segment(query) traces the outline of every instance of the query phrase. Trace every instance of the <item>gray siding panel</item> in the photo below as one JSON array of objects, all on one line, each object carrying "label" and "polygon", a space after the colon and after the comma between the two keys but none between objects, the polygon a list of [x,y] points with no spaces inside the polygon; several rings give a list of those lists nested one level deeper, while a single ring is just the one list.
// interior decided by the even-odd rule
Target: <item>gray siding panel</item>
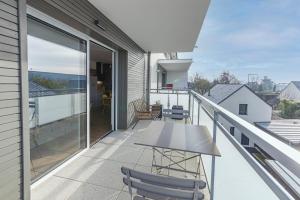
[{"label": "gray siding panel", "polygon": [[[1,100],[18,99],[20,97],[20,93],[19,92],[15,92],[7,91],[9,92],[5,92],[1,93],[0,100],[1,103]],[[1,78],[6,80],[8,81],[12,81],[13,79],[9,77],[1,77]]]},{"label": "gray siding panel", "polygon": [[0,18],[0,25],[1,27],[5,27],[12,30],[17,31],[18,29],[18,25],[15,23],[14,23],[2,18]]},{"label": "gray siding panel", "polygon": [[1,76],[0,74],[0,84],[19,84],[20,82],[19,77],[11,77]]},{"label": "gray siding panel", "polygon": [[142,54],[138,55],[140,57],[136,57],[137,55],[133,54],[129,54],[128,73],[128,100],[129,104],[128,113],[128,122],[127,120],[128,126],[134,119],[134,114],[133,105],[129,103],[132,102],[137,99],[142,98],[145,100],[146,96],[145,95],[145,61],[144,54]]},{"label": "gray siding panel", "polygon": [[9,99],[11,100],[6,100],[0,101],[0,109],[4,108],[13,107],[19,107],[20,105],[20,103],[18,99]]},{"label": "gray siding panel", "polygon": [[[18,135],[20,131],[19,129],[12,129],[7,131],[1,132],[0,133],[0,141],[3,140],[8,139],[6,138],[14,137]],[[4,123],[8,123],[13,121],[11,120],[16,121],[18,121],[20,118],[20,116],[16,114],[17,115],[14,115],[8,116],[12,119],[9,121]]]},{"label": "gray siding panel", "polygon": [[0,199],[4,199],[8,200],[13,199],[19,199],[20,197],[20,195],[18,191],[15,191],[15,189],[20,183],[19,179],[17,179],[13,181],[6,185],[1,188],[0,189]]},{"label": "gray siding panel", "polygon": [[[125,91],[127,91],[126,98],[127,106],[126,111],[121,107],[122,112],[118,115],[127,115],[118,117],[118,124],[124,124],[119,120],[125,120],[126,126],[120,125],[119,128],[125,128],[129,126],[133,119],[132,101],[133,101],[139,98],[145,98],[145,80],[146,76],[145,71],[145,61],[144,50],[142,49],[118,27],[114,24],[104,15],[86,0],[67,0],[63,1],[59,0],[45,0],[41,1],[29,0],[28,4],[45,13],[79,30],[89,34],[96,39],[114,48],[127,51],[127,63],[126,72],[121,70],[123,76],[127,76],[127,87]],[[119,92],[118,96],[118,105],[122,105],[125,101],[120,96],[125,94]],[[99,20],[99,23],[107,30],[104,31],[94,24],[94,20]],[[118,76],[123,80],[123,77]],[[121,87],[124,91],[124,86]]]},{"label": "gray siding panel", "polygon": [[2,36],[6,36],[11,38],[18,39],[18,33],[17,31],[13,31],[13,30],[1,27],[0,28],[0,33]]},{"label": "gray siding panel", "polygon": [[[5,44],[0,43],[0,48],[2,51],[11,53],[18,54],[19,50],[18,47]],[[1,75],[1,71],[0,73]]]},{"label": "gray siding panel", "polygon": [[22,177],[22,168],[21,157],[22,155],[20,146],[21,138],[21,126],[20,115],[21,111],[20,100],[20,90],[19,43],[18,6],[18,1],[14,0],[1,0],[0,3],[0,199],[22,199]]},{"label": "gray siding panel", "polygon": [[[15,84],[4,84],[6,85],[2,84],[4,85],[0,85],[0,93],[5,92],[19,92],[20,90],[20,89],[19,85]],[[9,72],[8,68],[7,71]],[[1,71],[1,67],[0,69]]]},{"label": "gray siding panel", "polygon": [[5,52],[2,50],[2,52],[0,52],[0,58],[1,60],[16,61],[20,61],[18,60],[19,56],[17,54]]},{"label": "gray siding panel", "polygon": [[[5,154],[1,156],[0,157],[0,166],[4,165],[4,163],[8,161],[19,157],[20,155],[19,153],[20,149],[17,149],[17,151],[15,150],[11,152]],[[7,146],[0,149],[2,152],[2,150],[4,151],[10,146]]]},{"label": "gray siding panel", "polygon": [[9,185],[6,183],[10,183],[16,180],[20,177],[20,165],[15,165],[17,166],[13,166],[1,172],[0,173],[1,178],[0,181],[0,187],[3,187]]},{"label": "gray siding panel", "polygon": [[0,43],[6,44],[14,46],[17,46],[18,48],[18,39],[16,39],[9,35],[1,35],[2,31],[0,34]]},{"label": "gray siding panel", "polygon": [[19,69],[20,68],[18,62],[8,61],[4,60],[0,60],[0,67],[4,68]]},{"label": "gray siding panel", "polygon": [[[15,143],[15,144],[10,145],[3,148],[1,148],[0,154],[0,158],[3,157],[7,156],[5,155],[9,155],[12,153],[16,153],[15,151],[18,150],[20,150],[20,145],[19,143]],[[17,153],[17,155],[15,158],[11,158],[13,159],[18,158],[19,158],[18,155]],[[17,129],[15,130],[19,131],[21,130]],[[1,166],[2,167],[4,164],[1,165]],[[10,158],[12,157],[10,156],[10,157],[8,156]],[[7,159],[7,160],[11,160],[9,159]],[[1,134],[3,134],[2,132]]]},{"label": "gray siding panel", "polygon": [[5,11],[13,15],[17,16],[17,12],[18,12],[17,8],[8,4],[7,2],[13,2],[13,0],[10,0],[6,2],[0,1],[0,10]]},{"label": "gray siding panel", "polygon": [[[16,122],[11,122],[3,124],[0,125],[1,132],[0,133],[14,129],[18,129],[20,126],[20,122],[18,121],[14,121]],[[5,147],[9,144],[12,144],[8,142],[12,142],[16,140],[17,141],[19,141],[20,138],[17,137],[11,140],[6,140],[8,141],[2,140],[0,141],[0,145],[1,147]],[[10,139],[12,138],[8,138],[6,139]]]},{"label": "gray siding panel", "polygon": [[15,0],[1,0],[2,2],[7,4],[17,9],[17,1]]},{"label": "gray siding panel", "polygon": [[5,11],[1,10],[0,11],[0,18],[5,19],[16,24],[18,23],[18,21],[17,16],[11,14]]}]

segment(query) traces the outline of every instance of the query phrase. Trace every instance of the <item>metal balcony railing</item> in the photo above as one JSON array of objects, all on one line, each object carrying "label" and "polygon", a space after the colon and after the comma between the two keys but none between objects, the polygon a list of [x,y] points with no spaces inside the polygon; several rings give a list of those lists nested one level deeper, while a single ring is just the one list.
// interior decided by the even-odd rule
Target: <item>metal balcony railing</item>
[{"label": "metal balcony railing", "polygon": [[[216,170],[212,173],[206,174],[212,174],[213,178],[208,177],[208,180],[216,180],[209,183],[213,199],[298,199],[297,193],[283,180],[270,169],[261,157],[265,154],[268,155],[268,159],[274,160],[282,165],[296,177],[300,177],[300,152],[258,128],[252,124],[202,96],[196,92],[187,90],[183,91],[173,90],[159,90],[155,89],[150,91],[150,103],[152,104],[158,101],[162,104],[164,108],[169,108],[173,105],[181,105],[190,112],[190,118],[191,124],[202,124],[207,126],[222,155],[220,158],[203,157],[203,166],[207,172],[211,172],[212,168]],[[229,132],[223,124],[229,123],[249,138],[254,144],[252,148],[245,147],[233,136]],[[264,153],[259,155],[260,151]]]}]

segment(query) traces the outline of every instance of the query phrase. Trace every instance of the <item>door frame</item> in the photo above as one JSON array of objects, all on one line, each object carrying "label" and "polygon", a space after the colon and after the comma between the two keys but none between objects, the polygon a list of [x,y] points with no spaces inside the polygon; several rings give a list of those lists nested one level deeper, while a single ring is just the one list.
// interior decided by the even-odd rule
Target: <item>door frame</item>
[{"label": "door frame", "polygon": [[[118,117],[117,108],[118,90],[117,86],[118,82],[117,78],[118,72],[118,51],[112,47],[108,46],[86,34],[85,34],[62,22],[26,4],[27,13],[25,14],[30,16],[48,24],[54,27],[62,30],[85,41],[86,41],[86,48],[87,46],[86,55],[86,68],[87,84],[86,109],[87,115],[86,124],[87,122],[86,131],[86,147],[71,157],[67,159],[54,168],[42,177],[34,182],[31,182],[30,185],[31,190],[35,188],[39,185],[44,182],[51,177],[60,170],[69,164],[87,151],[90,147],[90,96],[89,98],[90,92],[90,79],[89,77],[90,73],[88,69],[90,68],[90,42],[93,42],[108,49],[112,51],[112,67],[113,71],[112,84],[113,91],[112,96],[112,104],[113,108],[112,121],[112,131],[117,130],[117,115]],[[30,167],[29,165],[29,169],[24,169],[24,176],[31,177]],[[22,93],[26,93],[29,91],[25,91],[24,92],[22,88]],[[29,108],[23,108],[28,111]],[[27,159],[30,161],[30,155]],[[28,69],[26,69],[28,74]]]},{"label": "door frame", "polygon": [[88,115],[87,119],[88,125],[87,123],[88,131],[88,137],[87,141],[89,144],[89,146],[91,146],[90,137],[90,120],[91,122],[90,113],[90,93],[91,95],[90,86],[90,65],[91,57],[90,48],[90,44],[93,43],[99,46],[107,49],[111,51],[112,57],[112,85],[112,89],[111,110],[111,130],[104,134],[102,138],[109,134],[110,133],[117,130],[117,120],[116,122],[117,116],[117,100],[116,95],[118,94],[117,87],[117,69],[116,64],[118,53],[113,49],[108,47],[97,40],[90,38],[88,41],[87,50],[89,53],[87,54],[88,58],[87,77],[87,105],[88,103],[87,110]]}]

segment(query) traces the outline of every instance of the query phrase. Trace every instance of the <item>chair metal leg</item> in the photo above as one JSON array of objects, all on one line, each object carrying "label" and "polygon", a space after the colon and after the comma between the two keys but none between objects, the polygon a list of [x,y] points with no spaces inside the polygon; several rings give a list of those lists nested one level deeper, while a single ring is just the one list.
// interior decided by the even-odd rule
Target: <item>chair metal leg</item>
[{"label": "chair metal leg", "polygon": [[138,123],[139,121],[138,119],[133,126],[132,129],[133,130]]}]

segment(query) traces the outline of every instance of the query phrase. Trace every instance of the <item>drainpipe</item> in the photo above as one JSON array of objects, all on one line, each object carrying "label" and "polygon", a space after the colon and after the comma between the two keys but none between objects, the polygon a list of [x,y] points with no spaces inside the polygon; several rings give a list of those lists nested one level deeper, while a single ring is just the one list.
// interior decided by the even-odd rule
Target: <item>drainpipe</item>
[{"label": "drainpipe", "polygon": [[151,53],[149,50],[147,53],[147,73],[146,88],[146,102],[149,106],[150,104],[150,88],[151,90],[150,85],[150,73],[151,69],[150,71],[151,65],[150,67],[151,61],[150,63],[151,57]]}]

